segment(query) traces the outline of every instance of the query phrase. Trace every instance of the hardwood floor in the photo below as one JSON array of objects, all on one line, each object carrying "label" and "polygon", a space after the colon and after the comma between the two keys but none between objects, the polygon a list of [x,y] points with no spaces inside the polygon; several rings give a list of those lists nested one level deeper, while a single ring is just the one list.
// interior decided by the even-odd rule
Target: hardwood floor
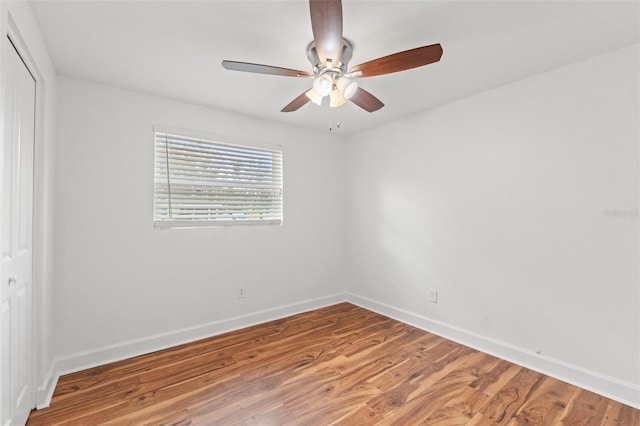
[{"label": "hardwood floor", "polygon": [[61,377],[49,408],[31,413],[28,425],[333,425],[515,425],[528,424],[551,425],[640,425],[640,411],[584,390],[347,303],[332,306],[146,355],[71,374]]}]

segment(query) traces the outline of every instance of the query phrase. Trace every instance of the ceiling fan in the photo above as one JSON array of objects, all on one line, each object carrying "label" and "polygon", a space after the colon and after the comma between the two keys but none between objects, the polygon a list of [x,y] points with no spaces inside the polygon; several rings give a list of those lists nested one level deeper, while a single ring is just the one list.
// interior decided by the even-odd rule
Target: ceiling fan
[{"label": "ceiling fan", "polygon": [[360,87],[352,79],[382,75],[410,69],[440,61],[443,51],[440,44],[424,46],[392,54],[363,63],[348,70],[348,63],[352,56],[353,48],[351,42],[343,37],[342,30],[343,25],[341,0],[309,0],[312,29],[314,39],[307,48],[307,57],[313,67],[313,73],[292,69],[252,63],[223,60],[222,65],[225,69],[239,71],[294,77],[314,78],[313,87],[300,95],[283,108],[282,112],[296,111],[310,101],[320,106],[324,97],[329,96],[329,106],[334,107],[341,106],[349,100],[368,112],[376,111],[385,106],[378,98]]}]

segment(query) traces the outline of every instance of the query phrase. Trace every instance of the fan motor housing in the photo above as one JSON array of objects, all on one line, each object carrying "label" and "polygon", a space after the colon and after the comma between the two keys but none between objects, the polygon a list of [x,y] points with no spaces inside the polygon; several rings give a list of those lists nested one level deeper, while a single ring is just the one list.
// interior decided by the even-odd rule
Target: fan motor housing
[{"label": "fan motor housing", "polygon": [[[332,70],[337,71],[338,69],[340,75],[346,73],[349,61],[351,60],[353,52],[353,44],[348,40],[342,37],[342,48],[340,57],[333,60]],[[326,65],[320,61],[315,42],[311,42],[307,49],[307,57],[313,68],[313,72],[317,75],[322,74],[326,69]]]}]

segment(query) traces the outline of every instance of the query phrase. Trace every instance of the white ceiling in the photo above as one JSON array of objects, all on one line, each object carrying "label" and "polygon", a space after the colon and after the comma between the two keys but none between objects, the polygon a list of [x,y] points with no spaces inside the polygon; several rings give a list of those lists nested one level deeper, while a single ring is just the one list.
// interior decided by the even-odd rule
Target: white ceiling
[{"label": "white ceiling", "polygon": [[60,74],[327,132],[330,123],[340,121],[339,134],[348,135],[427,109],[609,51],[640,42],[640,2],[587,1],[371,1],[343,0],[344,36],[354,43],[354,53],[351,66],[398,51],[441,42],[445,53],[439,63],[399,73],[359,80],[359,84],[382,100],[386,106],[378,112],[368,113],[350,103],[340,108],[319,107],[310,103],[294,113],[280,113],[281,108],[310,87],[311,80],[228,71],[220,67],[223,59],[259,63],[310,71],[305,49],[312,39],[308,3],[303,1],[53,1],[31,2],[57,70]]}]

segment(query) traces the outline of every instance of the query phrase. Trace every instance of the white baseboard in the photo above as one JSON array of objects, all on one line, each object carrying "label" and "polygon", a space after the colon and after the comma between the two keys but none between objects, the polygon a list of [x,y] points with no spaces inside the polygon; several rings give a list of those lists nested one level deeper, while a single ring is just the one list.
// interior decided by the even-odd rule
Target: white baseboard
[{"label": "white baseboard", "polygon": [[640,410],[640,386],[556,359],[535,353],[514,345],[484,336],[399,308],[348,292],[346,296],[348,302],[416,327],[483,352],[514,363],[612,399]]},{"label": "white baseboard", "polygon": [[90,350],[55,359],[42,384],[37,391],[37,409],[48,407],[59,377],[70,373],[186,343],[254,325],[278,319],[346,301],[475,349],[599,394],[640,410],[640,386],[630,383],[553,358],[537,354],[522,348],[428,318],[418,314],[361,296],[347,292],[321,297],[209,323]]},{"label": "white baseboard", "polygon": [[343,302],[347,299],[344,292],[277,307],[213,322],[133,340],[76,353],[55,359],[45,378],[37,391],[37,409],[48,407],[59,377],[63,375],[160,350],[247,327]]},{"label": "white baseboard", "polygon": [[37,388],[36,393],[36,406],[37,410],[49,407],[52,396],[58,381],[58,375],[54,375],[54,363],[52,362],[51,366],[47,372],[41,385]]}]

